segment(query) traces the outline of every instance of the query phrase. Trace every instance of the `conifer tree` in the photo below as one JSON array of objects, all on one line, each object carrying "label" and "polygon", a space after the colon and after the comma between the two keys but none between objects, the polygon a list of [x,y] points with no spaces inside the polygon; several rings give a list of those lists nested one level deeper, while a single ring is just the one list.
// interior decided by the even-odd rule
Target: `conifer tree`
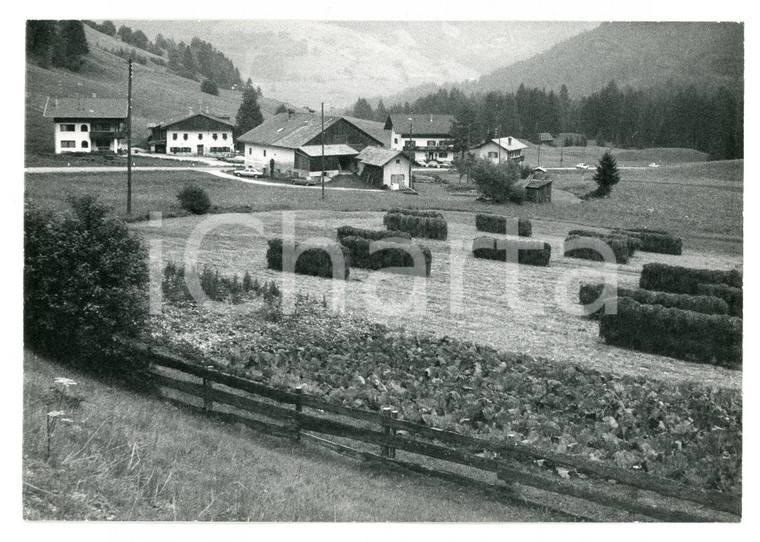
[{"label": "conifer tree", "polygon": [[601,196],[607,196],[611,191],[612,187],[620,181],[620,175],[617,167],[616,160],[608,149],[602,156],[596,169],[593,179],[598,185],[596,195]]},{"label": "conifer tree", "polygon": [[258,101],[258,95],[255,89],[251,87],[245,87],[243,94],[243,101],[237,113],[236,120],[237,135],[242,134],[254,128],[263,122],[263,118]]}]

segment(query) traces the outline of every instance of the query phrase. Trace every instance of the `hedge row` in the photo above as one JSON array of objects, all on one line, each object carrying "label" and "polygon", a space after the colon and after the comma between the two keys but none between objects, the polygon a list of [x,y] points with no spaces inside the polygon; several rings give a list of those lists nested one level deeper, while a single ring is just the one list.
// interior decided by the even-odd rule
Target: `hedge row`
[{"label": "hedge row", "polygon": [[698,294],[718,297],[725,301],[729,307],[729,314],[735,316],[742,317],[743,313],[743,292],[741,288],[733,287],[723,284],[698,284],[696,288]]},{"label": "hedge row", "polygon": [[[564,256],[569,257],[598,261],[604,261],[601,253],[592,248],[576,248],[570,249],[569,245],[572,240],[577,239],[589,238],[588,236],[570,235],[564,240]],[[612,250],[615,255],[616,263],[620,264],[624,264],[628,263],[630,255],[629,245],[626,239],[619,237],[607,237],[602,239]],[[590,238],[596,239],[595,236]]]},{"label": "hedge row", "polygon": [[[723,299],[707,295],[699,295],[695,296],[683,294],[675,294],[638,289],[618,288],[617,292],[618,298],[626,297],[642,304],[653,304],[697,312],[705,314],[729,314],[729,306]],[[596,284],[581,284],[579,294],[580,304],[588,305],[598,300],[603,291],[604,283]],[[596,311],[587,313],[592,316],[600,316],[604,311],[603,307]]]},{"label": "hedge row", "polygon": [[678,255],[682,255],[682,239],[666,233],[655,232],[650,230],[615,230],[618,232],[641,239],[642,245],[641,250],[647,252]]},{"label": "hedge row", "polygon": [[386,248],[370,253],[371,240],[356,236],[350,236],[342,239],[342,244],[349,249],[351,256],[351,265],[355,267],[376,270],[392,267],[401,267],[410,268],[410,274],[414,274],[414,259],[409,250],[419,249],[423,253],[425,264],[425,270],[419,276],[429,276],[431,270],[432,254],[429,248],[421,245],[404,244],[402,248]]},{"label": "hedge row", "polygon": [[422,237],[434,239],[445,240],[448,234],[447,223],[445,219],[441,217],[426,217],[397,213],[390,213],[385,215],[384,222],[388,230],[395,230],[409,233],[413,237]]},{"label": "hedge row", "polygon": [[[488,214],[477,214],[475,219],[476,225],[476,229],[479,231],[503,234],[507,234],[507,217]],[[518,235],[522,237],[530,237],[532,233],[532,224],[530,220],[525,218],[518,218]],[[516,220],[512,218],[508,220]]]},{"label": "hedge row", "polygon": [[507,248],[518,250],[518,263],[522,264],[540,266],[548,266],[550,261],[551,247],[549,243],[538,241],[525,241],[513,239],[498,239],[486,236],[475,238],[473,244],[473,255],[477,258],[505,261],[507,260]]},{"label": "hedge row", "polygon": [[422,217],[429,218],[444,218],[443,214],[439,211],[427,210],[423,210],[404,208],[392,208],[387,211],[386,217],[389,214],[400,214],[410,216]]},{"label": "hedge row", "polygon": [[669,231],[646,228],[626,228],[623,230],[627,232],[638,233],[648,233],[666,235],[671,235]]},{"label": "hedge row", "polygon": [[606,343],[687,360],[733,367],[741,366],[742,356],[742,320],[733,316],[705,314],[657,305],[641,304],[627,297],[623,297],[618,300],[617,315],[602,315],[600,322],[600,335],[604,338]]},{"label": "hedge row", "polygon": [[699,284],[724,284],[731,287],[742,288],[742,273],[737,270],[726,271],[694,269],[657,263],[650,263],[643,266],[640,282],[640,287],[649,290],[656,290],[675,293],[699,294]]},{"label": "hedge row", "polygon": [[[305,249],[298,257],[295,266],[294,272],[298,274],[317,276],[327,278],[337,278],[347,280],[350,272],[351,256],[349,249],[337,243],[328,248],[322,247],[314,247]],[[269,247],[266,254],[268,268],[279,271],[283,271],[283,239],[269,239]],[[334,276],[330,251],[339,250],[343,253],[344,264]],[[294,249],[299,250],[303,245],[297,242]]]},{"label": "hedge row", "polygon": [[613,239],[617,239],[625,241],[628,247],[629,258],[633,256],[636,250],[640,250],[642,246],[641,240],[634,236],[621,233],[605,233],[579,229],[577,230],[571,230],[568,234],[568,236],[590,237],[604,239],[602,240]]},{"label": "hedge row", "polygon": [[342,240],[347,237],[359,237],[370,240],[379,240],[392,238],[403,239],[408,241],[412,240],[410,234],[406,232],[394,230],[372,230],[347,226],[342,226],[337,229],[337,240],[343,244]]}]

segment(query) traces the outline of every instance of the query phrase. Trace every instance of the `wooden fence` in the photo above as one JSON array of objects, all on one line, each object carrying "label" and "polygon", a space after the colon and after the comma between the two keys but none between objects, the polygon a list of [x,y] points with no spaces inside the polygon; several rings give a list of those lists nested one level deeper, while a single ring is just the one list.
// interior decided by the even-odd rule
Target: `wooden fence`
[{"label": "wooden fence", "polygon": [[[403,420],[392,407],[384,407],[380,413],[337,405],[303,393],[302,387],[289,392],[186,361],[168,352],[132,344],[133,353],[144,356],[150,367],[148,375],[153,384],[201,400],[202,406],[182,401],[187,406],[216,416],[230,423],[241,423],[255,430],[296,439],[305,438],[355,457],[379,459],[407,466],[419,471],[435,471],[422,465],[397,458],[398,450],[497,474],[498,479],[509,484],[517,484],[572,497],[657,520],[686,522],[705,521],[738,521],[741,516],[741,497],[695,488],[676,481],[601,463],[578,456],[553,452],[522,443],[490,441]],[[317,435],[326,435],[378,447],[378,454],[353,448]],[[555,467],[563,467],[574,474],[571,478],[558,476]],[[253,414],[256,418],[230,411],[230,407],[247,414]]]}]

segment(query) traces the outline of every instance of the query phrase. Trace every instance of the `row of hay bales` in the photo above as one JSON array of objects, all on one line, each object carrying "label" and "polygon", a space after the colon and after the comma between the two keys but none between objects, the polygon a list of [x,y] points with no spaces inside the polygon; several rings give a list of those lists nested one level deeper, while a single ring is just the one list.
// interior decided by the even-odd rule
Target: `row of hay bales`
[{"label": "row of hay bales", "polygon": [[644,252],[678,255],[682,254],[682,239],[661,230],[633,229],[618,229],[606,232],[577,229],[569,232],[564,244],[564,256],[599,261],[605,260],[600,251],[589,243],[589,239],[600,239],[611,249],[617,264],[626,264],[637,250]]},{"label": "row of hay bales", "polygon": [[[742,274],[739,270],[723,271],[693,269],[654,263],[644,265],[638,289],[617,288],[616,310],[607,312],[604,307],[593,312],[600,320],[600,336],[609,344],[682,359],[738,368],[742,362]],[[604,284],[581,285],[579,296],[582,304],[587,305],[599,300],[601,296],[615,295]]]}]

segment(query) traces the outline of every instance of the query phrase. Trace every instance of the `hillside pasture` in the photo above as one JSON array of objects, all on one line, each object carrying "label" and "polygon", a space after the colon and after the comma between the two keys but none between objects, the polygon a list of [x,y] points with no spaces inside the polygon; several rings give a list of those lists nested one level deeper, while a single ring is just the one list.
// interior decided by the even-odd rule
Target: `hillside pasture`
[{"label": "hillside pasture", "polygon": [[[449,225],[449,241],[424,240],[432,252],[432,273],[424,283],[424,293],[410,306],[408,300],[415,284],[415,277],[352,268],[350,278],[345,284],[345,309],[349,312],[414,332],[456,337],[501,349],[622,374],[642,375],[678,382],[694,380],[728,388],[738,388],[741,383],[740,373],[717,367],[697,365],[659,356],[629,351],[605,345],[598,339],[598,323],[567,313],[555,299],[555,290],[562,279],[573,273],[566,297],[571,304],[577,303],[579,282],[594,281],[596,264],[560,256],[568,225],[555,222],[534,222],[534,237],[552,244],[552,260],[549,268],[521,266],[516,270],[502,262],[477,260],[471,254],[472,239],[478,236],[472,213],[444,212]],[[266,235],[262,238],[243,226],[218,227],[203,240],[198,257],[198,266],[208,264],[229,275],[249,273],[260,280],[288,281],[284,274],[266,269],[266,238],[282,235],[284,214],[280,212],[264,212],[251,215],[263,223]],[[332,211],[293,212],[296,238],[300,240],[317,237],[335,238],[337,227],[343,225],[382,230],[382,212],[337,213]],[[729,269],[741,264],[741,258],[705,254],[686,250],[683,256],[637,253],[627,265],[619,267],[618,281],[621,286],[636,287],[642,264],[652,261],[665,262],[694,267]],[[142,221],[132,226],[149,238],[162,240],[165,261],[183,262],[185,246],[192,231],[205,218],[188,217],[166,220],[159,230]],[[293,285],[298,292],[331,305],[333,281],[299,276]],[[518,291],[523,306],[513,305]]]},{"label": "hillside pasture", "polygon": [[[555,139],[555,145],[542,145],[540,151],[540,166],[545,167],[573,167],[580,162],[595,166],[605,151],[610,151],[617,160],[619,166],[643,167],[655,162],[661,165],[670,165],[688,163],[703,162],[707,161],[707,154],[693,149],[670,148],[626,149],[610,147],[602,147],[590,144],[586,147],[576,146],[562,147],[561,141]],[[538,165],[538,145],[529,142],[523,141],[529,147],[523,151],[526,163],[532,166]]]}]

